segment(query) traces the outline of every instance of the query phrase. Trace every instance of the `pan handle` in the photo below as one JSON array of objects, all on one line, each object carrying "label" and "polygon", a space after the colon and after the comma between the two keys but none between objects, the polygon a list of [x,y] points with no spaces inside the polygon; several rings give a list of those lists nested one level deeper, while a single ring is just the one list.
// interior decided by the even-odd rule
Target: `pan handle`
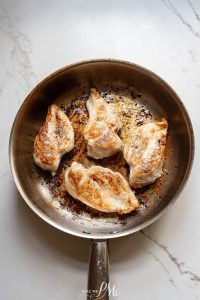
[{"label": "pan handle", "polygon": [[104,300],[109,300],[109,255],[108,240],[91,240],[90,249],[89,264],[88,285],[88,289],[87,300],[99,299]]}]

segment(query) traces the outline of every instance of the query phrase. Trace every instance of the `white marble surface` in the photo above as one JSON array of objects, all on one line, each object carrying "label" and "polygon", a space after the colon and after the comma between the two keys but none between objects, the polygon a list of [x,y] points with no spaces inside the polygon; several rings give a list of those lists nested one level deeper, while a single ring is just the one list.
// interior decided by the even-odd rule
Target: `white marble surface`
[{"label": "white marble surface", "polygon": [[70,63],[92,58],[112,58],[129,60],[151,69],[165,79],[181,97],[192,119],[196,140],[196,154],[192,172],[187,185],[174,206],[158,221],[141,233],[111,241],[110,246],[111,263],[110,272],[111,284],[115,283],[120,295],[112,299],[125,300],[133,299],[144,300],[189,300],[200,299],[200,202],[198,189],[200,172],[200,140],[199,136],[200,122],[200,11],[200,0],[166,0],[162,1],[154,0],[123,1],[115,0],[58,1],[48,0],[0,0],[0,94],[1,104],[0,115],[0,151],[1,155],[0,174],[1,195],[0,200],[0,229],[1,233],[0,254],[0,300],[33,300],[38,299],[49,300],[84,299],[79,295],[86,286],[89,241],[73,237],[58,231],[41,221],[25,204],[18,193],[9,170],[8,153],[8,142],[11,126],[16,113],[24,98],[37,83],[51,72]]}]

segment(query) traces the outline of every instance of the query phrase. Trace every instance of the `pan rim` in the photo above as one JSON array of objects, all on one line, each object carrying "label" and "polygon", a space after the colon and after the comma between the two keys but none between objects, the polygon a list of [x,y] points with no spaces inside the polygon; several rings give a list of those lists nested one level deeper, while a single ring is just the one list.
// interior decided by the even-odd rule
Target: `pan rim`
[{"label": "pan rim", "polygon": [[[192,123],[189,115],[181,99],[168,83],[156,74],[150,70],[144,67],[134,63],[128,61],[109,58],[105,59],[96,59],[86,60],[74,63],[59,69],[55,71],[46,77],[37,84],[27,96],[21,105],[17,113],[13,123],[10,135],[9,144],[9,159],[11,172],[15,183],[20,194],[27,204],[39,217],[52,226],[64,232],[78,237],[82,237],[90,239],[108,239],[120,237],[128,235],[136,232],[145,228],[150,225],[161,217],[174,203],[177,199],[181,192],[185,186],[190,175],[194,159],[194,152],[195,146],[194,133]],[[164,84],[167,89],[174,95],[178,103],[181,107],[184,112],[187,122],[188,128],[190,135],[190,141],[191,145],[190,150],[190,156],[188,162],[187,168],[183,179],[178,189],[167,205],[161,209],[161,211],[143,223],[127,230],[115,233],[99,234],[97,235],[93,234],[89,234],[82,232],[77,232],[58,224],[53,220],[46,214],[30,201],[29,197],[28,197],[19,183],[15,168],[13,161],[13,151],[12,143],[16,124],[21,111],[26,104],[26,103],[32,95],[34,93],[49,80],[53,80],[56,76],[60,75],[67,70],[86,64],[99,63],[103,62],[123,64],[124,65],[136,68],[152,76],[160,82]]]}]

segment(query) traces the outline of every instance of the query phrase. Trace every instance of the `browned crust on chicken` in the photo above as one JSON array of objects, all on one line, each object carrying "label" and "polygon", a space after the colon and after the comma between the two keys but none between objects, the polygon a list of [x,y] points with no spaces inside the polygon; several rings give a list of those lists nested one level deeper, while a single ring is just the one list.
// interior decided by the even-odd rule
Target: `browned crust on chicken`
[{"label": "browned crust on chicken", "polygon": [[129,141],[125,144],[124,149],[124,156],[126,160],[130,167],[129,183],[132,187],[137,188],[153,183],[154,181],[162,175],[162,169],[164,157],[164,153],[166,142],[168,124],[166,120],[163,118],[161,122],[154,122],[148,123],[138,127],[134,127],[132,131],[132,135]]},{"label": "browned crust on chicken", "polygon": [[81,164],[73,163],[71,167],[66,171],[65,178],[65,184],[66,188],[70,195],[84,203],[89,206],[100,211],[107,212],[116,212],[120,214],[128,213],[138,208],[139,208],[139,204],[133,192],[125,179],[121,174],[117,172],[113,172],[112,170],[98,166],[93,166],[88,169],[84,168]]},{"label": "browned crust on chicken", "polygon": [[87,154],[92,157],[96,159],[100,159],[111,156],[118,152],[118,151],[122,150],[122,142],[117,134],[122,125],[121,121],[119,117],[115,112],[111,106],[102,98],[99,92],[95,89],[91,89],[90,96],[87,102],[87,107],[90,117],[88,122],[84,130],[84,137],[87,143]]},{"label": "browned crust on chicken", "polygon": [[39,132],[35,139],[34,146],[34,153],[33,155],[35,163],[44,170],[48,170],[55,174],[59,164],[62,156],[66,153],[72,150],[74,143],[74,134],[72,126],[68,118],[62,110],[56,105],[52,104],[48,109],[48,111],[44,125],[40,128]]}]

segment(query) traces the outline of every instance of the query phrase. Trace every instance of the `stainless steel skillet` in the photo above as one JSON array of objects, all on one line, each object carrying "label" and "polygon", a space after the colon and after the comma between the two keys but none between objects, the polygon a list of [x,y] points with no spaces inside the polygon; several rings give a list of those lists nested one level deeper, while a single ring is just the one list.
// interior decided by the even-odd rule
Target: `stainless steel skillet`
[{"label": "stainless steel skillet", "polygon": [[[109,289],[105,287],[108,282],[108,239],[128,235],[144,228],[159,218],[177,198],[189,176],[194,154],[194,140],[191,122],[187,112],[180,99],[167,83],[150,71],[137,65],[128,62],[113,60],[92,60],[74,64],[57,71],[38,84],[25,100],[17,113],[10,136],[10,163],[13,176],[17,187],[21,195],[32,210],[45,221],[55,227],[67,233],[81,237],[91,239],[91,245],[88,284],[88,291],[98,291],[88,295],[88,299],[108,299]],[[138,192],[138,197],[141,203],[141,209],[136,213],[120,217],[116,215],[98,214],[81,206],[74,208],[77,204],[75,200],[69,197],[63,201],[62,197],[53,195],[51,190],[56,188],[56,178],[52,184],[49,174],[36,167],[32,158],[34,138],[45,119],[47,107],[53,103],[69,105],[73,106],[73,100],[88,93],[91,87],[95,87],[99,90],[104,92],[130,90],[135,101],[147,107],[157,118],[165,117],[169,124],[169,131],[164,166],[164,174],[158,182]],[[64,161],[68,160],[71,156],[65,156]],[[61,167],[66,166],[62,162]]]}]

